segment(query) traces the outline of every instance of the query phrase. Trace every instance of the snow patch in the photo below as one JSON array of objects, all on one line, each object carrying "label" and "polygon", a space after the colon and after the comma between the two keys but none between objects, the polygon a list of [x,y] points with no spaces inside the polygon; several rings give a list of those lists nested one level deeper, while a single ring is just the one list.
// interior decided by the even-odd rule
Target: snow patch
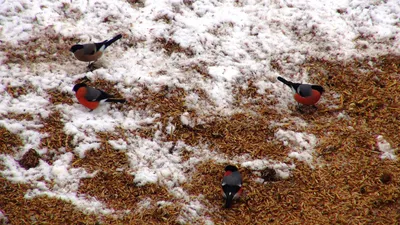
[{"label": "snow patch", "polygon": [[292,150],[288,156],[292,158],[295,158],[308,164],[312,167],[314,148],[317,142],[317,138],[312,134],[303,133],[286,130],[279,129],[275,134],[275,136],[278,140],[282,141],[283,145],[290,147]]},{"label": "snow patch", "polygon": [[386,141],[382,135],[378,135],[376,138],[378,150],[379,149],[382,153],[380,157],[382,159],[398,160],[396,154],[397,150],[392,148],[389,142]]}]

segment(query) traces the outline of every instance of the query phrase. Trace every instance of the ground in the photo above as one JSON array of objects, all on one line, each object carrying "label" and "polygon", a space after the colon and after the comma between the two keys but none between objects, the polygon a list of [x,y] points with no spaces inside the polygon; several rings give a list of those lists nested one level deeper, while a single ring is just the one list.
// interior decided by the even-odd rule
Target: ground
[{"label": "ground", "polygon": [[[213,7],[201,8],[193,1],[163,1],[170,12],[151,5],[152,1],[128,1],[130,9],[145,15],[152,9],[158,12],[151,20],[144,16],[138,16],[137,34],[122,31],[123,37],[89,72],[85,63],[77,62],[68,50],[71,45],[79,42],[83,35],[61,34],[58,26],[38,27],[30,33],[30,38],[1,43],[2,67],[0,138],[0,221],[6,224],[295,224],[400,224],[400,162],[396,159],[400,146],[400,55],[390,50],[396,43],[399,34],[379,40],[364,30],[356,39],[334,36],[333,40],[345,39],[342,44],[332,43],[329,31],[321,34],[320,24],[300,28],[290,27],[286,31],[302,44],[296,47],[288,47],[300,52],[260,50],[258,46],[269,35],[260,24],[259,34],[245,35],[249,42],[244,44],[235,40],[247,24],[239,19],[230,21],[224,13],[220,24],[211,26],[204,37],[194,31],[202,44],[193,47],[178,37],[178,31],[188,31],[180,22],[193,19],[188,12],[196,11],[195,18],[202,21],[214,7],[228,11],[222,3],[211,0]],[[89,84],[129,100],[126,104],[103,105],[91,113],[77,102],[72,91],[73,84],[80,82],[85,75],[89,77]],[[322,85],[326,90],[316,108],[297,106],[288,88],[276,81],[276,75]],[[224,167],[229,163],[237,165],[243,177],[245,194],[231,209],[224,209],[220,186]],[[107,27],[124,30],[130,14],[120,9],[119,13],[98,13]],[[235,16],[256,12],[251,3],[246,1],[233,1]],[[63,3],[67,19],[88,16],[72,3]],[[349,53],[339,47],[347,41],[357,43],[354,57],[341,57]],[[268,24],[271,30],[286,20],[276,17]],[[334,10],[339,17],[351,13],[350,7]],[[283,8],[300,10],[303,5],[286,5],[274,4]],[[149,37],[139,26],[154,27]],[[315,48],[308,48],[307,42],[314,42]],[[97,22],[89,16],[86,23]],[[292,24],[302,25],[296,18]],[[166,26],[168,35],[161,32]],[[310,52],[303,55],[303,48]]]}]

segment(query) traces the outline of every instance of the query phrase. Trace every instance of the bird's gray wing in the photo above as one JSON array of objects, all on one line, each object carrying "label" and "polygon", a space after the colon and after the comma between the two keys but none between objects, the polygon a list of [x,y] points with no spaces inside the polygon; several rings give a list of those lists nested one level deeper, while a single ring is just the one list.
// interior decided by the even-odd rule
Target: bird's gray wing
[{"label": "bird's gray wing", "polygon": [[230,175],[223,177],[222,183],[228,185],[232,185],[241,186],[242,182],[242,178],[239,172],[237,171],[233,172]]},{"label": "bird's gray wing", "polygon": [[91,55],[95,53],[96,53],[96,45],[93,43],[89,43],[91,44],[84,44],[83,46],[83,50],[85,55]]},{"label": "bird's gray wing", "polygon": [[297,94],[298,93],[303,97],[307,97],[312,95],[312,89],[311,85],[307,84],[303,84],[299,85],[299,86],[297,90]]},{"label": "bird's gray wing", "polygon": [[86,87],[87,90],[85,95],[85,99],[89,101],[96,101],[97,98],[101,95],[101,91],[91,87]]}]

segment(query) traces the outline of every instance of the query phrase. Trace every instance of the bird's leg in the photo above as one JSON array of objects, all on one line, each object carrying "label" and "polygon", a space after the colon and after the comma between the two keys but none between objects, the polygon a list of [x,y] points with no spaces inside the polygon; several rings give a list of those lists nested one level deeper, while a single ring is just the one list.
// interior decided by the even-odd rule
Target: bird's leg
[{"label": "bird's leg", "polygon": [[94,69],[94,62],[90,62],[87,68],[88,68],[88,69],[91,73]]},{"label": "bird's leg", "polygon": [[298,102],[296,108],[300,113],[304,113],[303,108],[302,110],[302,105],[299,103]]},{"label": "bird's leg", "polygon": [[297,103],[296,106],[296,110],[299,110],[300,112],[300,103]]}]

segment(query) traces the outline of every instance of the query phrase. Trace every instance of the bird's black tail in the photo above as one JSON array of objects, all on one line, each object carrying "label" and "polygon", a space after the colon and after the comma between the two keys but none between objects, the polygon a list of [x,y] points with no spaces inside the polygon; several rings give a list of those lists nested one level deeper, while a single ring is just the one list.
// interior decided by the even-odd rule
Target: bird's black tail
[{"label": "bird's black tail", "polygon": [[123,35],[119,34],[118,35],[109,40],[108,40],[103,44],[105,44],[105,48],[106,48],[113,43],[123,37],[121,36]]},{"label": "bird's black tail", "polygon": [[121,103],[125,103],[126,101],[126,99],[120,98],[109,98],[105,101],[108,102]]},{"label": "bird's black tail", "polygon": [[230,208],[232,206],[233,198],[234,196],[232,194],[228,194],[227,196],[226,194],[225,204],[225,208]]},{"label": "bird's black tail", "polygon": [[282,77],[278,76],[277,79],[283,83],[291,87],[293,86],[293,83],[289,81],[288,81]]}]

